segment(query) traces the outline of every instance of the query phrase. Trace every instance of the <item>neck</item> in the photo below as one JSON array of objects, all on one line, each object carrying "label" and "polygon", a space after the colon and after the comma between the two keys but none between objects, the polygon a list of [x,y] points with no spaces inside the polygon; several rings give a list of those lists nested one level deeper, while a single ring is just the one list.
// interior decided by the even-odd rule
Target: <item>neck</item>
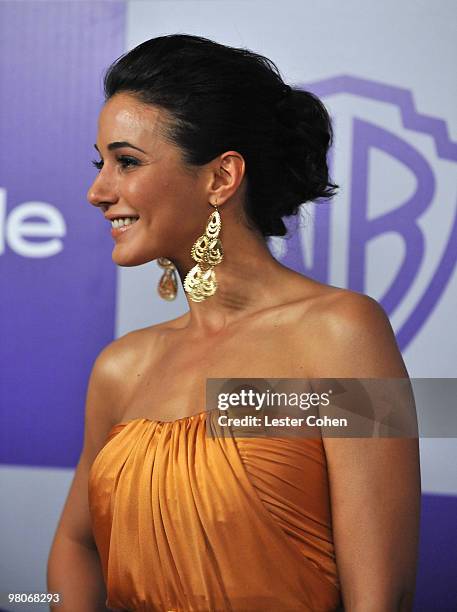
[{"label": "neck", "polygon": [[[295,274],[276,260],[271,254],[265,239],[259,234],[245,227],[224,222],[220,237],[224,253],[222,262],[213,267],[218,286],[215,293],[201,302],[194,302],[185,291],[189,306],[188,328],[203,334],[216,334],[246,316],[275,305],[281,295],[280,287],[284,284],[284,277],[287,273]],[[179,262],[175,257],[174,261],[182,283],[187,273],[196,263],[191,257],[190,252]]]}]

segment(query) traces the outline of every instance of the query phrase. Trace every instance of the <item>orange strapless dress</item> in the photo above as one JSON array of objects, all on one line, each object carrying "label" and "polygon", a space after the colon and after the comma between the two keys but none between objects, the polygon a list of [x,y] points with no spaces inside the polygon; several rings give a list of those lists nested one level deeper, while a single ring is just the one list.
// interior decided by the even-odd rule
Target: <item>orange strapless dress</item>
[{"label": "orange strapless dress", "polygon": [[219,410],[211,410],[169,422],[139,418],[115,425],[91,466],[88,485],[89,504],[94,537],[100,556],[107,592],[106,606],[113,610],[131,611],[186,612],[194,611],[281,612],[296,610],[309,612],[334,611],[342,609],[332,536],[327,469],[322,440],[307,438],[240,437],[218,423]]}]

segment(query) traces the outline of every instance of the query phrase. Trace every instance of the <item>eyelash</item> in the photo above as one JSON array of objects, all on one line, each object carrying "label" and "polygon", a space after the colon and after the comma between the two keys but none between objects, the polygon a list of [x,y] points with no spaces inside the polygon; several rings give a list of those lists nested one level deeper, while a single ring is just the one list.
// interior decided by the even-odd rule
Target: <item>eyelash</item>
[{"label": "eyelash", "polygon": [[[134,165],[134,166],[138,165],[138,161],[133,158],[125,156],[120,156],[116,159],[122,164],[124,168],[129,166],[130,165]],[[103,161],[93,160],[92,159],[92,164],[100,171],[103,166]]]}]

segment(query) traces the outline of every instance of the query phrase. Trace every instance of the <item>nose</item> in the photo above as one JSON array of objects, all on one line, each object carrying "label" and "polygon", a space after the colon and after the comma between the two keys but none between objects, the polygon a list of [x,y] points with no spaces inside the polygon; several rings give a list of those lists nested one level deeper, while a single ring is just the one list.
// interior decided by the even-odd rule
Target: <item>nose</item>
[{"label": "nose", "polygon": [[97,176],[88,190],[86,196],[89,203],[96,207],[100,207],[106,211],[106,207],[116,202],[117,198],[112,183],[110,187],[109,181],[102,177],[102,170]]}]

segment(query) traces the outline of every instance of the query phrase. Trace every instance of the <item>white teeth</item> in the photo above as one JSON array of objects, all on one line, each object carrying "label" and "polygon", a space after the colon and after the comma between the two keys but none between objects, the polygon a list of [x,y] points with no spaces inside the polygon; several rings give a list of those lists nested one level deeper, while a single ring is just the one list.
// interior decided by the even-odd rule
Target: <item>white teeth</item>
[{"label": "white teeth", "polygon": [[112,227],[115,228],[123,227],[125,225],[129,225],[135,223],[138,219],[138,217],[128,217],[124,218],[114,219],[112,222]]}]

